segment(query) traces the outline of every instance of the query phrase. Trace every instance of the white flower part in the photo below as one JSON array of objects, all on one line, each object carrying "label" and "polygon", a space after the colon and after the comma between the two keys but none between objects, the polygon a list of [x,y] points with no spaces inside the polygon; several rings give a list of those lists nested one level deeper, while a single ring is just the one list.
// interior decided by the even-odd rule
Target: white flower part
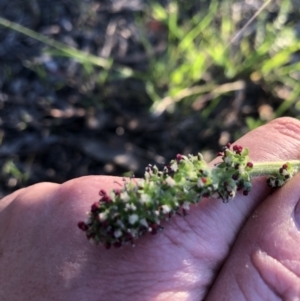
[{"label": "white flower part", "polygon": [[151,197],[147,194],[142,194],[139,200],[139,201],[141,204],[145,204],[151,202]]},{"label": "white flower part", "polygon": [[275,179],[273,178],[269,178],[268,181],[269,186],[271,187],[275,187],[276,186],[275,183]]},{"label": "white flower part", "polygon": [[141,219],[139,222],[141,225],[146,227],[147,229],[149,225],[148,224],[145,218]]},{"label": "white flower part", "polygon": [[234,198],[236,194],[237,193],[233,190],[231,191],[231,195],[230,199]]},{"label": "white flower part", "polygon": [[159,211],[157,210],[153,212],[155,213],[154,214],[157,216],[159,216]]},{"label": "white flower part", "polygon": [[139,236],[138,233],[137,229],[132,229],[131,233],[132,237],[138,237]]},{"label": "white flower part", "polygon": [[137,214],[133,214],[129,216],[128,220],[131,225],[132,225],[138,221],[139,217]]},{"label": "white flower part", "polygon": [[99,215],[99,221],[102,222],[106,221],[108,216],[108,212],[107,211],[99,213],[98,217]]},{"label": "white flower part", "polygon": [[138,233],[136,229],[128,228],[127,231],[129,233],[133,236],[131,237],[137,237],[138,235],[137,236]]},{"label": "white flower part", "polygon": [[172,162],[172,164],[170,165],[170,169],[175,172],[178,170],[178,165],[176,161]]},{"label": "white flower part", "polygon": [[119,226],[120,226],[121,229],[124,229],[125,227],[124,223],[120,220],[117,220],[116,224]]},{"label": "white flower part", "polygon": [[229,156],[225,156],[224,161],[226,164],[231,164],[232,162],[232,158]]},{"label": "white flower part", "polygon": [[87,226],[88,225],[92,224],[92,221],[90,217],[89,217],[85,219],[84,222]]},{"label": "white flower part", "polygon": [[289,174],[289,173],[286,169],[282,169],[282,175],[284,175],[284,176]]},{"label": "white flower part", "polygon": [[149,182],[148,185],[148,189],[152,191],[156,188],[155,186],[157,185],[153,182]]},{"label": "white flower part", "polygon": [[115,219],[119,218],[120,214],[119,212],[116,212],[111,215],[113,219]]},{"label": "white flower part", "polygon": [[186,201],[182,204],[182,208],[186,210],[189,210],[190,209],[189,205],[190,207],[190,203]]},{"label": "white flower part", "polygon": [[120,229],[118,229],[114,231],[114,237],[117,238],[121,237],[123,233],[122,232]]},{"label": "white flower part", "polygon": [[109,195],[113,203],[114,201],[115,203],[116,197],[116,195],[114,191],[110,191]]},{"label": "white flower part", "polygon": [[135,211],[137,209],[135,205],[131,203],[129,204],[130,203],[126,203],[125,207],[128,211],[129,210]]},{"label": "white flower part", "polygon": [[183,186],[182,190],[183,188],[183,193],[188,194],[190,191],[190,187],[186,186]]},{"label": "white flower part", "polygon": [[145,183],[145,181],[146,180],[142,179],[138,181],[137,186],[141,188],[143,188]]},{"label": "white flower part", "polygon": [[245,172],[245,168],[243,166],[239,166],[239,173],[242,174]]},{"label": "white flower part", "polygon": [[125,191],[123,191],[122,193],[121,191],[120,197],[122,201],[126,203],[127,202],[128,202],[130,198],[129,194]]},{"label": "white flower part", "polygon": [[171,207],[168,205],[163,205],[161,206],[162,212],[165,214],[169,214],[167,213],[171,212]]},{"label": "white flower part", "polygon": [[[214,191],[218,190],[219,186],[219,184],[218,183],[214,183],[213,182],[212,187]],[[211,189],[210,190],[211,192]]]},{"label": "white flower part", "polygon": [[174,187],[175,183],[176,183],[174,179],[169,176],[169,177],[166,178],[165,181],[168,186],[173,187]]},{"label": "white flower part", "polygon": [[202,178],[198,178],[197,185],[198,188],[200,188],[204,187],[204,182],[203,184]]}]

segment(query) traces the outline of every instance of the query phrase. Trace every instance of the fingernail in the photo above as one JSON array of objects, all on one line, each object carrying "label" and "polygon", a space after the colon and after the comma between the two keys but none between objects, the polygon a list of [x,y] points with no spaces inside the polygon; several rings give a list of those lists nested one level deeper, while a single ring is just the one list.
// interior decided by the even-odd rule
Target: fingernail
[{"label": "fingernail", "polygon": [[294,217],[295,223],[300,231],[300,200],[299,200],[295,207],[294,212]]}]

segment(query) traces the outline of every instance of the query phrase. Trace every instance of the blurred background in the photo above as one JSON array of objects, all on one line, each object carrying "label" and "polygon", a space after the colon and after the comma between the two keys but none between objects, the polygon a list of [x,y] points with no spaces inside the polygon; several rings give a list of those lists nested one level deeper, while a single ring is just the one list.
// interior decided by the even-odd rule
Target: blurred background
[{"label": "blurred background", "polygon": [[222,145],[279,116],[300,117],[300,0],[263,1],[259,0],[154,0],[27,0],[0,0],[0,197],[22,187],[43,181],[48,181],[60,183],[75,177],[94,174],[129,176],[142,176],[146,165],[150,163],[160,166],[171,159],[178,153],[188,154],[201,151],[207,160],[212,159]]}]

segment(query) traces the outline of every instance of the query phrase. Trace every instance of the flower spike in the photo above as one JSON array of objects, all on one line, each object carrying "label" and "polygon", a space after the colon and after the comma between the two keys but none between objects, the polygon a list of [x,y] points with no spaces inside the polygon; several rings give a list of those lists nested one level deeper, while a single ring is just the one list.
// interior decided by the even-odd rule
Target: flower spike
[{"label": "flower spike", "polygon": [[231,146],[229,142],[218,155],[221,156],[222,161],[213,168],[208,166],[200,153],[195,156],[191,155],[185,156],[180,154],[160,171],[156,166],[148,165],[145,170],[144,178],[136,182],[131,181],[125,182],[123,187],[109,192],[103,190],[99,191],[100,199],[92,205],[86,221],[80,221],[77,226],[86,233],[87,238],[97,244],[101,242],[108,250],[111,246],[118,247],[127,244],[133,245],[137,239],[147,233],[156,234],[164,229],[160,224],[162,220],[169,220],[173,215],[186,216],[191,205],[200,202],[203,197],[217,197],[226,203],[236,195],[237,191],[242,191],[243,195],[247,196],[252,187],[251,180],[253,176],[268,175],[267,184],[273,188],[281,186],[295,174],[300,168],[300,161],[264,163],[254,163],[249,160],[248,149],[238,145]]}]

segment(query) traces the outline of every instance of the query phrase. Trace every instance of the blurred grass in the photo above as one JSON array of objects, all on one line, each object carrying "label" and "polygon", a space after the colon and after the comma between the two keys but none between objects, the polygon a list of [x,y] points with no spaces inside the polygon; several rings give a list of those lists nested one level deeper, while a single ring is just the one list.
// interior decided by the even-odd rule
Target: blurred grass
[{"label": "blurred grass", "polygon": [[[273,115],[275,117],[283,116],[291,106],[296,104],[300,94],[299,77],[300,58],[298,53],[300,48],[299,34],[296,29],[297,25],[297,14],[291,0],[284,0],[274,6],[272,1],[265,1],[254,17],[245,19],[240,6],[242,2],[230,0],[221,1],[213,0],[209,2],[201,1],[201,9],[191,13],[192,1],[171,0],[165,8],[157,2],[153,2],[145,8],[145,13],[137,18],[141,31],[141,40],[146,53],[150,54],[154,53],[153,45],[146,35],[147,28],[146,24],[149,20],[156,25],[159,31],[166,31],[166,50],[161,55],[149,55],[149,63],[146,71],[138,71],[123,65],[116,65],[112,59],[105,59],[68,46],[23,26],[9,21],[0,17],[0,24],[8,29],[20,32],[47,45],[45,52],[52,56],[68,57],[80,63],[88,77],[98,73],[98,84],[103,85],[116,77],[125,79],[130,78],[136,78],[142,81],[152,102],[149,110],[154,114],[159,115],[167,111],[171,114],[179,107],[188,114],[203,108],[202,104],[212,102],[199,112],[205,117],[210,115],[225,94],[230,96],[235,92],[245,89],[246,84],[250,82],[262,86],[264,91],[282,100]],[[256,120],[252,118],[246,120],[247,128],[252,129],[262,124],[264,120]],[[270,13],[275,7],[278,9],[270,19]],[[35,69],[43,78],[43,69]]]},{"label": "blurred grass", "polygon": [[7,160],[7,161],[2,168],[2,173],[8,177],[10,179],[7,181],[16,182],[12,184],[15,185],[18,183],[21,184],[21,183],[25,183],[29,177],[29,173],[27,172],[21,171],[15,164],[12,160]]},{"label": "blurred grass", "polygon": [[[92,66],[102,67],[104,71],[109,71],[112,65],[112,59],[104,59],[100,57],[81,51],[57,41],[23,26],[0,17],[0,25],[13,30],[21,33],[36,40],[41,42],[50,47],[51,48],[44,51],[54,56],[63,56],[71,58],[82,64],[87,72],[91,73],[93,71]],[[126,77],[132,75],[132,69],[125,67],[114,68]]]},{"label": "blurred grass", "polygon": [[[169,0],[165,6],[153,0],[147,5],[142,13],[136,13],[136,22],[138,26],[140,43],[147,58],[146,66],[140,68],[134,65],[117,63],[112,58],[104,58],[75,48],[28,28],[0,17],[0,25],[6,29],[21,33],[44,44],[44,52],[51,57],[57,57],[78,62],[82,67],[85,79],[97,77],[96,83],[102,94],[82,100],[81,106],[93,106],[96,102],[110,106],[104,101],[107,94],[123,81],[134,79],[140,82],[147,94],[148,113],[157,116],[167,113],[169,117],[182,120],[191,116],[198,115],[204,120],[211,119],[213,123],[221,124],[224,120],[216,120],[220,108],[229,107],[229,102],[234,102],[239,92],[249,90],[252,86],[260,87],[267,99],[261,102],[269,104],[265,113],[257,111],[245,114],[243,122],[246,129],[236,125],[231,137],[237,138],[246,131],[254,129],[273,118],[288,115],[300,119],[300,87],[299,83],[300,75],[300,13],[297,1],[287,0],[261,2],[261,6],[247,15],[242,8],[244,1],[228,0],[197,1],[187,0]],[[25,183],[29,176],[27,171],[17,166],[12,159],[8,159],[1,172],[14,181]],[[47,72],[42,62],[33,63],[26,61],[24,65],[35,72],[43,83],[47,81]],[[164,41],[164,49],[158,53],[154,41],[157,38]],[[62,79],[55,85],[57,90],[67,86],[67,82]],[[141,96],[134,98],[146,103],[145,95]],[[245,100],[245,94],[240,101],[249,103],[253,97]]]},{"label": "blurred grass", "polygon": [[[158,114],[173,106],[178,102],[183,100],[195,107],[195,96],[213,92],[224,83],[232,83],[237,80],[252,81],[263,84],[270,93],[276,95],[276,88],[288,90],[289,94],[275,113],[276,117],[282,116],[286,111],[299,97],[298,79],[294,78],[299,74],[299,61],[294,62],[293,56],[299,51],[299,39],[295,30],[295,23],[289,20],[289,15],[294,12],[291,1],[287,0],[281,2],[279,10],[274,20],[267,20],[267,9],[260,12],[255,21],[255,33],[246,29],[239,39],[232,43],[232,38],[238,35],[243,16],[235,10],[236,1],[216,1],[212,0],[207,11],[200,12],[191,18],[183,20],[179,25],[177,21],[182,13],[182,8],[178,6],[176,2],[171,2],[167,10],[158,4],[153,4],[151,12],[153,18],[164,24],[168,29],[168,48],[166,54],[159,60],[153,61],[147,84],[150,93],[154,102],[152,108]],[[239,85],[232,85],[232,89],[226,89],[224,93],[240,89]],[[210,78],[209,73],[213,73],[214,69],[219,71],[216,77]],[[212,100],[223,92],[222,92],[209,98]],[[198,83],[205,78],[210,79],[204,82]]]},{"label": "blurred grass", "polygon": [[[300,47],[300,41],[295,29],[296,21],[290,19],[290,15],[294,13],[292,2],[288,0],[281,1],[276,17],[271,20],[268,16],[268,6],[272,1],[267,1],[255,20],[255,30],[251,24],[242,29],[243,15],[238,6],[239,2],[230,0],[223,1],[211,0],[206,10],[202,10],[192,14],[187,12],[188,5],[179,1],[170,1],[166,8],[154,1],[146,10],[146,17],[159,24],[167,31],[167,49],[161,56],[150,56],[149,69],[142,73],[125,66],[116,66],[111,59],[104,59],[81,51],[58,42],[13,22],[0,18],[0,25],[22,33],[45,44],[49,47],[46,51],[51,55],[66,56],[81,63],[88,74],[95,73],[94,66],[101,67],[99,79],[101,84],[108,79],[111,68],[124,78],[137,77],[143,81],[147,92],[152,101],[151,111],[155,114],[160,114],[167,110],[173,112],[179,102],[190,110],[196,110],[199,105],[199,95],[212,102],[221,96],[244,88],[244,82],[250,81],[261,84],[271,94],[278,98],[278,91],[288,91],[288,95],[277,109],[274,116],[278,117],[284,115],[287,110],[299,98],[300,88],[298,84],[300,64],[298,54]],[[143,44],[147,53],[153,53],[151,42],[147,41],[146,34],[143,38]],[[246,122],[250,128],[262,123]],[[145,28],[144,18],[140,18],[141,28]],[[211,114],[206,110],[205,115]]]}]

